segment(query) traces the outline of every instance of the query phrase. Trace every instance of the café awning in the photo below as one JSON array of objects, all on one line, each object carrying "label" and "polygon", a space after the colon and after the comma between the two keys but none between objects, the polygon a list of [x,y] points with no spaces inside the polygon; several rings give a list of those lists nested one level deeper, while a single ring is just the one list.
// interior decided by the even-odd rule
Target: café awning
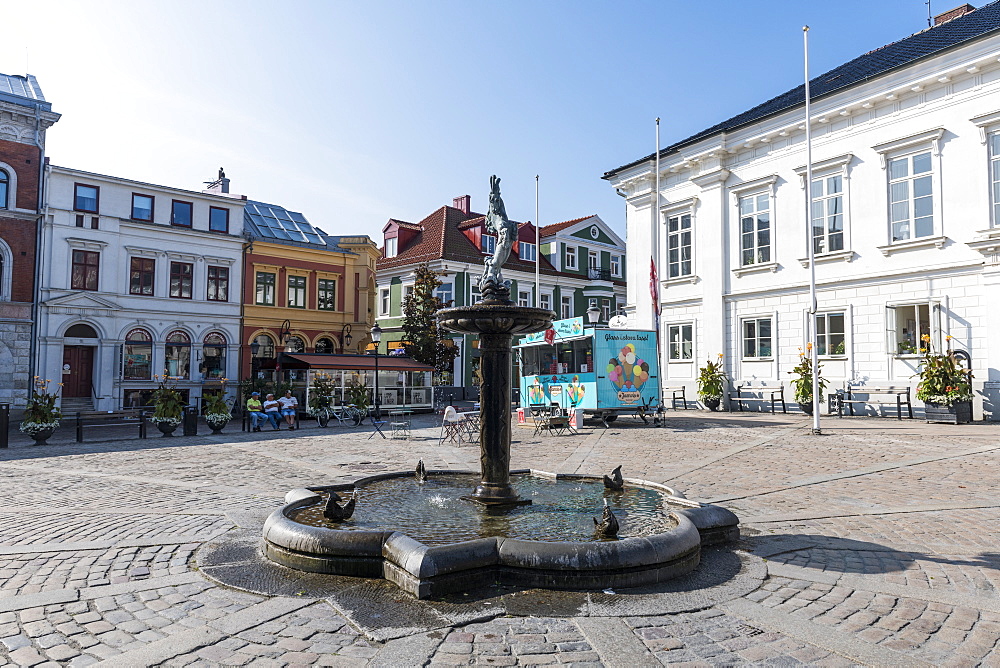
[{"label": "caf\u00e9 awning", "polygon": [[[280,362],[283,369],[321,369],[355,371],[375,370],[375,355],[369,355],[327,354],[315,353],[282,353]],[[378,359],[378,367],[380,371],[399,371],[432,372],[434,368],[405,357],[380,355]]]}]

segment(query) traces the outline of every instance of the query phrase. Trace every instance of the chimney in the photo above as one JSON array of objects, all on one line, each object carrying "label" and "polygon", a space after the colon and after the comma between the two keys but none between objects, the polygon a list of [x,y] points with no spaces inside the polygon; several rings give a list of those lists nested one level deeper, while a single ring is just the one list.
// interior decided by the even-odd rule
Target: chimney
[{"label": "chimney", "polygon": [[460,210],[465,214],[469,215],[471,211],[471,195],[464,195],[462,196],[453,198],[453,208]]},{"label": "chimney", "polygon": [[934,26],[940,25],[947,22],[965,15],[973,11],[977,8],[969,4],[965,4],[937,15],[934,18]]}]

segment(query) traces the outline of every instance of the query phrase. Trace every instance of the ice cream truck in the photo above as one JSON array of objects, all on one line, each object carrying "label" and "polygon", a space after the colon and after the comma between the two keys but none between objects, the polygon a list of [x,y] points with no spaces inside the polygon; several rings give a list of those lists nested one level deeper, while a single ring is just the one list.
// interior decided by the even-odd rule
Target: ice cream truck
[{"label": "ice cream truck", "polygon": [[607,423],[624,413],[639,415],[645,422],[645,415],[654,411],[660,402],[659,371],[657,361],[657,339],[655,331],[586,327],[582,317],[554,321],[551,329],[522,337],[515,347],[520,369],[520,404],[525,414],[534,406],[558,404],[563,409],[582,409],[584,413],[597,416]]}]

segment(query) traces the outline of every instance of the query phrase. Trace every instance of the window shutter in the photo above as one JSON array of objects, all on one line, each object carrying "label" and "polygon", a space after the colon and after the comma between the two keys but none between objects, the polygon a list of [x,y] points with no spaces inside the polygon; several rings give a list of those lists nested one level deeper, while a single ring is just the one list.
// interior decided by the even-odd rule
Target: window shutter
[{"label": "window shutter", "polygon": [[886,308],[886,349],[889,355],[894,355],[898,353],[896,338],[896,308],[888,305]]},{"label": "window shutter", "polygon": [[929,315],[932,340],[935,352],[941,352],[945,350],[942,332],[942,325],[941,321],[942,313],[942,305],[938,302],[930,302],[929,307]]}]

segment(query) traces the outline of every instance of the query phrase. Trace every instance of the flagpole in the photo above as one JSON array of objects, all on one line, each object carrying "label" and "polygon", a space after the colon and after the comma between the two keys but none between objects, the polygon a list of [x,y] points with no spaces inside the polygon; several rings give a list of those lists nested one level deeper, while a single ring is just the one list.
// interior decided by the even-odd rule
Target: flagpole
[{"label": "flagpole", "polygon": [[808,257],[810,271],[809,284],[810,292],[809,323],[807,329],[808,341],[807,350],[809,354],[812,368],[812,397],[813,401],[812,434],[821,435],[820,420],[820,411],[818,351],[816,332],[817,303],[814,237],[812,218],[812,156],[811,113],[808,36],[809,26],[803,26],[804,57],[806,170],[806,217]]},{"label": "flagpole", "polygon": [[659,270],[660,246],[659,206],[660,190],[660,118],[656,117],[655,122],[654,192],[651,199],[653,248],[653,269],[655,277],[655,297],[653,306],[654,324],[656,339],[658,386],[659,384],[658,409],[663,402],[663,380],[664,371],[662,363],[662,355],[660,333],[661,299],[659,293],[661,283]]},{"label": "flagpole", "polygon": [[539,224],[539,175],[536,174],[535,211],[535,220],[534,224],[535,230],[535,246],[536,250],[535,271],[535,307],[540,308],[540,233]]}]

